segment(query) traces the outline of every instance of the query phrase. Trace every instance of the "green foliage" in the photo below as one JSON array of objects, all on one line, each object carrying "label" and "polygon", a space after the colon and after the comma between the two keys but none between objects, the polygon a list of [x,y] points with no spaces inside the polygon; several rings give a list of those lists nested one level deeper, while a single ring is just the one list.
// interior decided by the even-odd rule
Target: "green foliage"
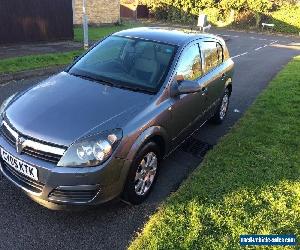
[{"label": "green foliage", "polygon": [[272,3],[268,0],[247,0],[247,4],[249,9],[253,11],[255,14],[256,24],[256,28],[259,28],[260,23],[261,19],[262,13],[265,13],[272,8]]},{"label": "green foliage", "polygon": [[241,10],[247,8],[247,0],[221,0],[219,7],[226,10],[232,9],[237,10]]},{"label": "green foliage", "polygon": [[[71,52],[59,53],[52,53],[40,55],[25,56],[5,59],[0,60],[0,74],[5,73],[10,73],[41,68],[45,68],[55,66],[62,66],[68,64],[72,61],[74,57],[81,54],[84,50],[76,50]],[[125,29],[132,28],[138,25],[134,23],[126,23],[118,26],[114,25],[113,26],[93,27],[89,27],[89,40],[98,40],[112,33]],[[74,29],[75,41],[82,42],[83,38],[83,31],[81,27],[79,27]]]},{"label": "green foliage", "polygon": [[[162,20],[165,20],[173,22],[190,23],[194,23],[198,16],[199,12],[206,13],[210,22],[215,25],[227,25],[230,19],[233,26],[239,27],[240,22],[236,22],[239,18],[239,16],[246,12],[250,13],[249,17],[253,16],[255,20],[254,24],[258,29],[262,20],[266,17],[276,24],[274,30],[277,31],[292,33],[298,33],[299,29],[300,15],[299,16],[300,6],[296,0],[218,0],[142,0],[143,4],[147,4],[151,9],[151,11],[155,18]],[[242,28],[251,28],[248,24],[252,24],[252,20],[244,20],[243,25],[247,23],[249,27],[242,26]],[[230,14],[233,10],[235,14],[233,18]],[[282,17],[287,14],[286,20]]]},{"label": "green foliage", "polygon": [[223,19],[223,17],[222,13],[220,9],[215,7],[210,7],[212,8],[206,8],[203,10],[203,14],[204,13],[207,15],[209,22],[213,24],[213,25],[217,25],[220,19]]},{"label": "green foliage", "polygon": [[272,3],[276,6],[284,6],[291,5],[295,5],[300,2],[299,1],[299,0],[272,0]]},{"label": "green foliage", "polygon": [[28,70],[36,69],[41,68],[45,68],[55,66],[62,66],[71,63],[74,57],[79,55],[84,51],[82,50],[75,50],[77,51],[73,51],[64,53],[52,53],[40,55],[25,56],[19,57],[11,58],[0,60],[0,74],[3,73],[11,73]]},{"label": "green foliage", "polygon": [[255,12],[259,12],[264,13],[271,9],[272,7],[272,3],[268,0],[247,0],[247,4],[250,10],[254,11]]},{"label": "green foliage", "polygon": [[190,22],[195,20],[199,13],[199,11],[205,8],[213,7],[215,4],[215,0],[160,0],[154,1],[156,0],[144,0],[144,3],[150,7],[152,12],[157,19],[161,19],[171,21]]},{"label": "green foliage", "polygon": [[300,31],[300,7],[289,5],[291,6],[284,6],[279,9],[276,11],[270,14],[269,18],[269,22],[274,23],[275,25],[275,30],[279,32],[286,33],[294,33],[298,34]]},{"label": "green foliage", "polygon": [[[150,219],[146,224],[142,232],[128,249],[246,249],[239,245],[239,235],[244,234],[295,234],[298,239],[300,235],[300,130],[299,110],[300,98],[300,57],[296,57],[270,84],[244,116],[234,127],[230,133],[222,139],[220,143],[209,152],[202,163],[174,194],[170,197]],[[281,247],[268,247],[258,249],[284,249]],[[300,242],[297,246],[292,249],[299,249]]]},{"label": "green foliage", "polygon": [[[137,24],[128,22],[121,25],[113,25],[97,27],[89,27],[89,40],[95,41],[100,39],[108,35],[121,30],[126,29],[127,29],[138,26],[137,25]],[[82,42],[83,40],[83,31],[82,27],[76,27],[78,28],[74,28],[74,39],[75,41]]]}]

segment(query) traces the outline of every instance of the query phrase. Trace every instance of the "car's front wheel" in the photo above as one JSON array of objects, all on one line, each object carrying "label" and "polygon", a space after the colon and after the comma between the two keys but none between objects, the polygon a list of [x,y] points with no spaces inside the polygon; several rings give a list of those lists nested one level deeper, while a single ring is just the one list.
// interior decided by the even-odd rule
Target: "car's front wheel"
[{"label": "car's front wheel", "polygon": [[130,168],[126,184],[124,190],[123,194],[123,198],[127,201],[133,204],[139,204],[145,200],[154,186],[158,173],[160,152],[158,146],[153,142],[147,142],[141,149],[137,154]]},{"label": "car's front wheel", "polygon": [[227,88],[226,88],[223,95],[220,103],[217,109],[215,114],[214,115],[211,119],[211,121],[217,124],[221,124],[225,118],[227,114],[229,105],[230,93],[229,89]]}]

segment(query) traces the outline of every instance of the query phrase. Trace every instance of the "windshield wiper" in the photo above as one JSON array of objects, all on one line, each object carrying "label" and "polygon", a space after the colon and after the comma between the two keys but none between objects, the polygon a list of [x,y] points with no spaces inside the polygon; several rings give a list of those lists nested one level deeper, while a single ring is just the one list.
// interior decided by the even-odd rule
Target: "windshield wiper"
[{"label": "windshield wiper", "polygon": [[101,82],[106,84],[107,85],[111,86],[115,86],[115,84],[111,82],[101,78],[98,78],[90,76],[80,74],[74,73],[68,73],[74,76],[89,80],[98,82],[102,83]]},{"label": "windshield wiper", "polygon": [[102,78],[94,77],[81,74],[75,73],[70,73],[70,72],[68,73],[74,76],[89,80],[94,81],[100,83],[104,83],[102,84],[107,85],[109,86],[123,89],[127,89],[139,92],[153,93],[155,92],[141,87],[136,86],[132,86],[117,84]]}]

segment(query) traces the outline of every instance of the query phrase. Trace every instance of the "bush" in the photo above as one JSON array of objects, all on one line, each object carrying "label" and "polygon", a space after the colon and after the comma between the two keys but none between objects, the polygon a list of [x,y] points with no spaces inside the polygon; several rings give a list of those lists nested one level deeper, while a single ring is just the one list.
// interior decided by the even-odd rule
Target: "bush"
[{"label": "bush", "polygon": [[199,10],[206,8],[215,6],[215,0],[199,0],[201,1],[195,0],[142,0],[142,3],[150,7],[152,13],[155,18],[164,20],[180,22],[190,22],[195,20],[199,13]]},{"label": "bush", "polygon": [[[225,0],[141,0],[141,3],[148,5],[152,14],[156,19],[174,22],[189,23],[195,23],[200,11],[207,14],[209,22],[214,25],[227,25],[231,22],[232,25],[236,27],[249,28],[254,27],[259,28],[261,22],[266,21],[275,23],[275,31],[291,33],[298,33],[300,26],[300,5],[296,5],[296,0]],[[229,14],[234,12],[234,18]]]},{"label": "bush", "polygon": [[213,7],[209,8],[207,8],[203,10],[203,13],[207,15],[209,22],[214,25],[217,25],[220,20],[224,18],[223,17],[219,8]]},{"label": "bush", "polygon": [[300,7],[290,5],[288,6],[284,6],[282,7],[278,10],[269,14],[269,22],[274,23],[275,25],[274,30],[278,32],[287,33],[294,33],[298,34],[300,31]]},{"label": "bush", "polygon": [[240,10],[248,8],[247,7],[247,0],[221,0],[220,4],[219,5],[220,8],[227,10],[232,9],[240,11]]}]

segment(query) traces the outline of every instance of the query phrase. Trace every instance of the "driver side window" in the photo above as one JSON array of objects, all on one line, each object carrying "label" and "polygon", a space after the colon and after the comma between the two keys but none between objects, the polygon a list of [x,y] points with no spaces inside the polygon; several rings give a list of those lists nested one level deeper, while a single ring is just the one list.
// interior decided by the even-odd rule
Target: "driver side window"
[{"label": "driver side window", "polygon": [[[96,65],[101,61],[106,61],[119,60],[119,58],[121,54],[122,49],[124,48],[125,42],[114,37],[110,37],[112,38],[109,40],[109,43],[105,48],[104,50],[102,46],[98,46],[93,49],[93,53],[88,52],[90,53],[89,61],[88,65]],[[108,41],[105,40],[101,42],[104,44],[108,43]]]},{"label": "driver side window", "polygon": [[177,70],[177,76],[183,76],[183,80],[195,80],[202,76],[202,72],[201,61],[198,44],[194,44],[183,51],[183,52],[180,59]]}]

